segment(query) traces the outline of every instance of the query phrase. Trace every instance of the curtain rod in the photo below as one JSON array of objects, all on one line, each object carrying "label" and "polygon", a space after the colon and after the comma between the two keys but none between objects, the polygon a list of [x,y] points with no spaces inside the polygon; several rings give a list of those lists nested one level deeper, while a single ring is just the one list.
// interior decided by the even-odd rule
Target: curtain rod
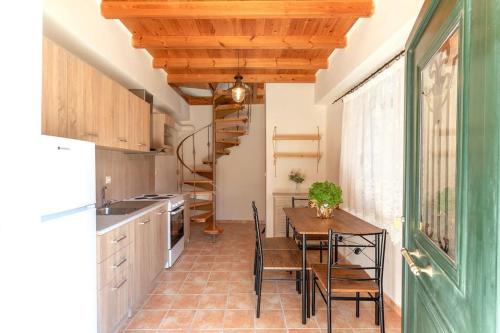
[{"label": "curtain rod", "polygon": [[358,89],[370,80],[383,71],[388,68],[395,62],[401,58],[405,53],[405,50],[402,50],[396,55],[369,75],[359,83],[334,101],[334,102],[331,103],[334,104],[342,99],[346,96],[352,93]]}]

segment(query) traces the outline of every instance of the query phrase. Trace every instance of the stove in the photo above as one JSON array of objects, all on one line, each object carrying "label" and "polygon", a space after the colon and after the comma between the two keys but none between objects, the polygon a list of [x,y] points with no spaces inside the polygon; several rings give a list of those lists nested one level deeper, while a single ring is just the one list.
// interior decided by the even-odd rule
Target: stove
[{"label": "stove", "polygon": [[166,201],[167,205],[167,209],[168,211],[172,211],[181,206],[184,205],[184,198],[182,194],[144,194],[137,197],[128,200],[135,201],[140,201],[144,200],[149,201],[162,201],[162,200]]}]

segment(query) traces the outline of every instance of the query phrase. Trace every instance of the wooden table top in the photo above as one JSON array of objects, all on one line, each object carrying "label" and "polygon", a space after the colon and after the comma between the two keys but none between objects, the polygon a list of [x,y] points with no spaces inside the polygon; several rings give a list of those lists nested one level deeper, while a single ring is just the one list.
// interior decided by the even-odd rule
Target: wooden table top
[{"label": "wooden table top", "polygon": [[361,235],[373,234],[382,232],[383,230],[361,219],[356,217],[349,213],[340,209],[334,210],[333,217],[329,219],[323,219],[316,217],[316,208],[282,208],[289,219],[292,226],[297,233],[309,235],[327,235],[330,228],[335,232],[341,233]]}]

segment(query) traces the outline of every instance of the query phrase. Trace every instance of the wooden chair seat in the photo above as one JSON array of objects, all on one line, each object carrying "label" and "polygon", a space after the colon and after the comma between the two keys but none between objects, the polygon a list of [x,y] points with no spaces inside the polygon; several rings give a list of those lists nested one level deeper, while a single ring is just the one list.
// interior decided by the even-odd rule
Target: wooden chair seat
[{"label": "wooden chair seat", "polygon": [[296,249],[294,250],[263,250],[263,268],[266,270],[277,270],[296,271],[300,271],[302,268],[302,262],[301,251]]},{"label": "wooden chair seat", "polygon": [[272,238],[263,238],[262,241],[262,249],[265,250],[297,250],[298,246],[296,242],[291,238],[283,237],[276,237]]},{"label": "wooden chair seat", "polygon": [[[332,276],[331,291],[337,293],[359,293],[363,292],[370,293],[377,293],[379,290],[377,283],[372,280],[365,281],[341,280],[342,279],[369,279],[370,277],[363,269],[348,269],[336,268],[332,270]],[[327,264],[316,264],[311,266],[313,271],[318,280],[318,284],[323,290],[327,290]],[[355,267],[359,268],[362,266],[356,265],[349,266],[350,267]]]}]

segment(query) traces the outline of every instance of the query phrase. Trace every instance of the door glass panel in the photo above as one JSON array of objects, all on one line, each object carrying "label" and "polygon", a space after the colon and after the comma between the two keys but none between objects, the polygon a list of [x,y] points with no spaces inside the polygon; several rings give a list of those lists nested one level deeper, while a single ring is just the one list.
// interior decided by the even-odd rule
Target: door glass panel
[{"label": "door glass panel", "polygon": [[420,187],[420,215],[422,232],[454,261],[456,254],[456,238],[455,225],[456,195],[457,133],[457,118],[459,47],[459,30],[455,29],[421,71],[421,104]]}]

